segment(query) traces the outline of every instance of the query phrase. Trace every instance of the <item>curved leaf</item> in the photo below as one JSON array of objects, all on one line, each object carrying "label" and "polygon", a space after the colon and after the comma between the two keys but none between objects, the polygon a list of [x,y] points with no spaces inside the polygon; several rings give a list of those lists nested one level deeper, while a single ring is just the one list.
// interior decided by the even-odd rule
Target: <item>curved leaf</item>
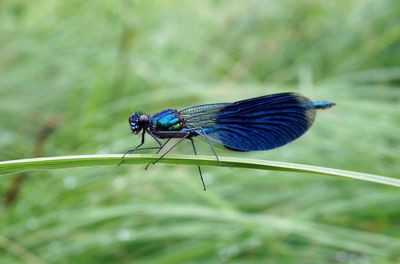
[{"label": "curved leaf", "polygon": [[[288,171],[300,173],[310,173],[350,178],[359,180],[373,182],[393,186],[400,187],[400,179],[370,174],[308,165],[274,161],[238,158],[220,157],[220,165],[213,156],[198,156],[176,155],[169,155],[158,162],[168,164],[191,165],[214,166],[231,167],[281,171]],[[68,156],[38,158],[4,161],[0,162],[0,175],[25,171],[56,169],[78,167],[103,166],[115,166],[120,162],[122,154],[107,154],[102,155],[90,155]],[[145,164],[158,158],[158,155],[146,154],[137,154],[133,155],[127,155],[124,159],[124,164]]]}]

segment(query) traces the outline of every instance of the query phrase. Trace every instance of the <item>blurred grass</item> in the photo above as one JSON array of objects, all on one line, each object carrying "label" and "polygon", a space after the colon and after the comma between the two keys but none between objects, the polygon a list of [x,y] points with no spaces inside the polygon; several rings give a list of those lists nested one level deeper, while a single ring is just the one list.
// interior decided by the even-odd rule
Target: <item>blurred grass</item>
[{"label": "blurred grass", "polygon": [[[44,143],[43,153],[47,156],[104,153],[121,153],[140,140],[130,135],[126,120],[130,112],[140,110],[151,113],[167,107],[183,107],[193,104],[234,100],[283,91],[298,91],[313,99],[328,99],[337,102],[336,108],[319,112],[314,126],[304,137],[283,148],[266,152],[245,153],[246,158],[286,161],[399,177],[400,70],[399,66],[400,2],[393,0],[371,1],[367,0],[333,1],[290,0],[276,1],[118,1],[41,1],[3,0],[0,5],[0,160],[30,158],[37,134],[46,122],[55,116],[61,120],[58,128]],[[291,173],[222,168],[204,168],[208,191],[202,192],[195,167],[160,165],[147,171],[135,166],[35,172],[25,181],[17,201],[0,215],[0,263],[78,263],[99,262],[172,263],[188,262],[199,263],[231,262],[240,263],[396,263],[400,262],[399,193],[396,189],[377,185],[309,175],[298,177]],[[9,175],[0,181],[0,193],[6,193],[13,179]],[[244,154],[219,149],[219,155],[242,157]],[[210,154],[207,144],[198,142],[200,153]],[[175,153],[190,153],[190,146],[182,144]]]}]

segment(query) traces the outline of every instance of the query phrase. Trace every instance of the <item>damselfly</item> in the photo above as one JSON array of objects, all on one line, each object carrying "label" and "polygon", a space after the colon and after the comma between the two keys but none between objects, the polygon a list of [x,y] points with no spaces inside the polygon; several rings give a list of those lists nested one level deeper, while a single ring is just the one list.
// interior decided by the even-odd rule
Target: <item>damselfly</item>
[{"label": "damselfly", "polygon": [[[336,104],[329,101],[311,101],[307,98],[297,93],[278,93],[239,101],[231,103],[219,103],[196,105],[181,110],[167,109],[153,115],[141,113],[132,113],[128,120],[132,133],[137,134],[142,132],[141,144],[127,151],[123,157],[127,154],[139,150],[157,149],[157,155],[173,137],[180,139],[156,160],[148,164],[146,168],[151,164],[155,164],[180,143],[186,139],[190,140],[195,156],[197,153],[193,138],[199,136],[207,142],[219,162],[218,156],[215,151],[213,145],[221,145],[231,150],[238,151],[256,151],[273,149],[284,145],[298,138],[308,130],[314,121],[317,109],[323,109],[331,107]],[[157,142],[158,146],[154,147],[140,147],[144,144],[146,132]],[[206,190],[200,166],[198,168],[204,190]],[[166,139],[163,143],[161,139]]]}]

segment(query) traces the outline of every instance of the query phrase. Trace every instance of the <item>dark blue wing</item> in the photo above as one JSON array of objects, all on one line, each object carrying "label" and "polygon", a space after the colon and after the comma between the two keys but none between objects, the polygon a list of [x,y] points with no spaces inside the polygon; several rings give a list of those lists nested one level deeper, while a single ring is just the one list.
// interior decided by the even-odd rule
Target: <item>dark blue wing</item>
[{"label": "dark blue wing", "polygon": [[241,151],[266,150],[276,148],[284,145],[294,140],[304,134],[312,124],[315,118],[315,112],[317,107],[307,98],[301,95],[294,93],[279,93],[240,101],[232,103],[225,103],[193,106],[179,111],[179,115],[185,120],[187,128],[201,127],[209,139],[230,149]]}]

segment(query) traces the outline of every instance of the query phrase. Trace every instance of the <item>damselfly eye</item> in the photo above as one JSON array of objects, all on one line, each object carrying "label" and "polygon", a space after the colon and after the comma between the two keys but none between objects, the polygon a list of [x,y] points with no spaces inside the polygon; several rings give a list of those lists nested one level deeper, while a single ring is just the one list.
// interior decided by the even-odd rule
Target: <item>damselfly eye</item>
[{"label": "damselfly eye", "polygon": [[140,127],[138,123],[139,119],[139,115],[135,113],[133,113],[129,116],[128,120],[131,130],[133,133],[137,133],[140,129]]}]

